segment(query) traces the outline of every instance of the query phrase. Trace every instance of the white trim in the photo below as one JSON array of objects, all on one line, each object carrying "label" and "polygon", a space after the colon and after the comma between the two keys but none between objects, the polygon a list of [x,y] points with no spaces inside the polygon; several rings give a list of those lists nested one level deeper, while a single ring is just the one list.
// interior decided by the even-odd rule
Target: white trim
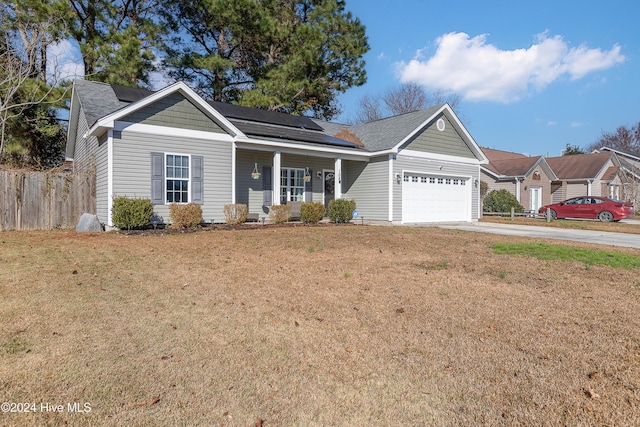
[{"label": "white trim", "polygon": [[334,172],[335,170],[335,180],[334,199],[342,199],[342,183],[343,179],[342,172],[342,159],[339,157],[335,159]]},{"label": "white trim", "polygon": [[174,152],[163,152],[164,157],[163,162],[164,167],[163,174],[163,183],[164,205],[166,206],[172,203],[178,203],[176,202],[167,202],[167,188],[166,184],[168,179],[173,179],[184,180],[184,178],[175,178],[177,177],[170,178],[166,176],[167,166],[167,156],[169,155],[174,156],[187,157],[188,161],[189,175],[187,179],[188,183],[187,193],[188,199],[187,203],[191,203],[192,193],[192,165],[191,154],[187,154]]},{"label": "white trim", "polygon": [[393,217],[394,193],[393,189],[395,184],[396,184],[396,180],[394,174],[394,167],[395,155],[389,153],[389,158],[388,162],[389,166],[389,189],[388,212],[388,221],[393,221]]},{"label": "white trim", "polygon": [[113,225],[112,219],[113,197],[113,166],[113,132],[111,129],[108,133],[107,142],[107,225],[111,228]]},{"label": "white trim", "polygon": [[[232,187],[231,188],[231,194],[232,204],[236,204],[236,174],[237,146],[234,144],[232,148],[232,160],[231,167],[232,165],[231,183]],[[206,199],[203,193],[203,199],[206,200]]]},{"label": "white trim", "polygon": [[441,118],[439,118],[436,122],[436,126],[438,131],[442,132],[446,129],[446,125],[445,121]]},{"label": "white trim", "polygon": [[253,150],[260,150],[259,146],[266,147],[264,150],[269,151],[276,149],[282,153],[291,154],[308,155],[309,152],[313,152],[315,157],[320,157],[335,158],[336,155],[340,155],[344,160],[366,161],[371,157],[379,154],[368,152],[359,153],[334,147],[310,146],[301,146],[300,144],[279,142],[264,140],[260,140],[249,138],[238,138],[236,141],[238,148]]},{"label": "white trim", "polygon": [[403,150],[397,155],[404,157],[411,157],[433,161],[441,161],[460,164],[479,165],[481,164],[479,160],[475,158],[469,158],[426,152],[411,150]]},{"label": "white trim", "polygon": [[516,193],[515,195],[518,202],[519,204],[521,201],[521,182],[520,178],[516,178],[516,186],[515,191],[516,189]]},{"label": "white trim", "polygon": [[225,142],[231,142],[235,139],[231,135],[222,133],[210,132],[170,127],[117,121],[112,129],[119,131],[129,131],[164,136],[183,138],[189,138],[211,140],[215,140]]},{"label": "white trim", "polygon": [[281,159],[281,155],[280,151],[275,151],[273,159],[272,178],[272,201],[273,205],[280,205],[280,192],[281,188],[280,179]]}]

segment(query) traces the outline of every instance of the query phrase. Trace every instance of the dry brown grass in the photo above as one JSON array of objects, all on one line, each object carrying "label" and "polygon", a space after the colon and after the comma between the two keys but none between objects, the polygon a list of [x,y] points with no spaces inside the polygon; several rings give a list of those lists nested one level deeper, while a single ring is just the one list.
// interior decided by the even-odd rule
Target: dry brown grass
[{"label": "dry brown grass", "polygon": [[[77,234],[72,232],[2,233],[0,239],[0,400],[12,402],[91,403],[89,414],[0,414],[2,425],[211,425],[254,426],[258,417],[264,426],[367,425],[634,425],[640,424],[640,281],[637,271],[492,254],[490,244],[500,241],[518,242],[526,239],[428,228],[331,226],[317,227],[265,228],[163,235]],[[640,250],[610,249],[640,255]]]}]

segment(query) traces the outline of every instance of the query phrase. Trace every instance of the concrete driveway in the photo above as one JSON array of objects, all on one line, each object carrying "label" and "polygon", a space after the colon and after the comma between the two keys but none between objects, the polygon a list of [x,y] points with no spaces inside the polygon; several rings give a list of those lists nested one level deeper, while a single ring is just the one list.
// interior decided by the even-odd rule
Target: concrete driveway
[{"label": "concrete driveway", "polygon": [[[543,238],[574,241],[606,245],[627,247],[634,248],[640,248],[640,235],[636,234],[628,234],[622,233],[567,229],[552,227],[520,225],[510,224],[500,224],[484,222],[479,222],[475,223],[461,223],[439,224],[438,227],[443,228],[486,233]],[[621,222],[634,223],[640,223],[636,218],[632,220],[624,220]]]}]

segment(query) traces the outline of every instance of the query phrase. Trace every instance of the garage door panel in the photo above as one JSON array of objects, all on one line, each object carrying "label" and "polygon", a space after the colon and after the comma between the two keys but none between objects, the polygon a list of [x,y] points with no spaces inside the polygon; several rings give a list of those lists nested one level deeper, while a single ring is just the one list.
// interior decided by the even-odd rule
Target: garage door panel
[{"label": "garage door panel", "polygon": [[468,178],[451,176],[447,177],[413,173],[405,173],[403,179],[403,195],[402,199],[403,213],[403,222],[434,222],[457,221],[470,221],[470,192]]}]

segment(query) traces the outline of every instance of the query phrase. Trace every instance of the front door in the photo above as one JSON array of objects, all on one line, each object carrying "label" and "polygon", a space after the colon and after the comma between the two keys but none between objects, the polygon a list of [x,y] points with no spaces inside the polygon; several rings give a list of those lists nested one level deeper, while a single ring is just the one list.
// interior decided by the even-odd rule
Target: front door
[{"label": "front door", "polygon": [[542,208],[542,188],[540,187],[530,187],[530,210],[537,213],[540,208],[541,206]]},{"label": "front door", "polygon": [[335,193],[335,175],[334,171],[330,170],[323,170],[324,194],[324,201],[325,209],[328,209],[329,202],[334,199]]}]

